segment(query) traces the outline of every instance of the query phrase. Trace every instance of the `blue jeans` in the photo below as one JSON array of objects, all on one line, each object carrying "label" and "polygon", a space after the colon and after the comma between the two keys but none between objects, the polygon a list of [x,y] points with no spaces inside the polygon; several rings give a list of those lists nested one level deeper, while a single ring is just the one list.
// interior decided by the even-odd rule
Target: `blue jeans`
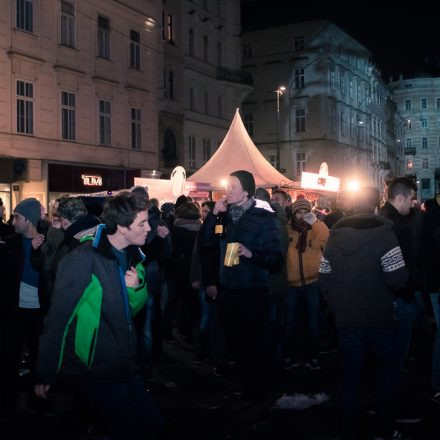
[{"label": "blue jeans", "polygon": [[433,390],[437,390],[440,386],[440,303],[439,305],[440,297],[440,293],[430,293],[430,297],[434,316],[436,325],[436,331],[433,348],[432,357],[432,373],[431,378],[432,386]]},{"label": "blue jeans", "polygon": [[300,317],[305,316],[306,335],[309,340],[309,346],[312,352],[316,351],[320,341],[319,321],[320,305],[320,296],[317,282],[301,287],[289,287],[286,300],[286,316],[285,320],[286,338],[285,354],[287,358],[293,358],[297,353],[297,348]]},{"label": "blue jeans", "polygon": [[418,313],[417,308],[414,302],[407,302],[400,298],[397,298],[393,301],[395,309],[395,317],[396,321],[395,330],[396,343],[399,355],[399,364],[402,372],[408,355],[411,343],[413,328]]},{"label": "blue jeans", "polygon": [[138,375],[126,382],[110,383],[84,383],[78,385],[78,391],[89,402],[91,410],[96,414],[103,427],[107,432],[110,440],[141,439],[155,439],[159,437],[160,432],[163,428],[163,419],[152,398],[145,388],[143,381]]},{"label": "blue jeans", "polygon": [[399,356],[395,341],[395,332],[393,328],[372,328],[348,327],[337,329],[344,367],[342,389],[342,430],[344,439],[355,439],[359,438],[357,431],[358,421],[357,409],[364,365],[368,354],[372,353],[377,369],[377,375],[375,381],[377,388],[377,421],[380,432],[391,433],[393,428],[396,396],[400,380],[399,367]]}]

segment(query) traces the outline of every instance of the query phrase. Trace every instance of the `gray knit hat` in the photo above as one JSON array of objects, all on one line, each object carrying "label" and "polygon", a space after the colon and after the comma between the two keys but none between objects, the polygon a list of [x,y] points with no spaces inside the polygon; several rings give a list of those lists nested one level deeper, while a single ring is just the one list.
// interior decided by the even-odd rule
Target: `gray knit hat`
[{"label": "gray knit hat", "polygon": [[311,204],[309,201],[304,198],[300,199],[298,199],[291,205],[292,215],[297,211],[302,209],[307,211],[311,212],[312,209]]},{"label": "gray knit hat", "polygon": [[39,219],[41,218],[42,208],[41,204],[37,199],[33,198],[25,199],[15,206],[14,212],[18,213],[24,217],[28,220],[36,227]]}]

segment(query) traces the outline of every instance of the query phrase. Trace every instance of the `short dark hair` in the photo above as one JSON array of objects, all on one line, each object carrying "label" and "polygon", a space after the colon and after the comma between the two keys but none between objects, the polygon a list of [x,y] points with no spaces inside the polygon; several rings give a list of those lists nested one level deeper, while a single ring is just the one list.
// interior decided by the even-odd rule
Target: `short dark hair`
[{"label": "short dark hair", "polygon": [[73,223],[82,217],[86,216],[88,212],[84,203],[83,200],[77,197],[64,197],[59,200],[58,207],[56,211],[58,217],[62,217]]},{"label": "short dark hair", "polygon": [[380,194],[378,189],[373,187],[364,187],[359,189],[356,193],[356,195],[353,200],[353,204],[352,209],[355,214],[368,213],[374,213],[375,208],[379,208],[380,200]]},{"label": "short dark hair", "polygon": [[281,194],[286,201],[290,198],[289,197],[286,191],[279,189],[275,189],[277,190],[272,191],[272,195],[277,194]]},{"label": "short dark hair", "polygon": [[201,207],[202,205],[202,208],[206,206],[207,206],[210,211],[212,212],[214,208],[215,204],[215,202],[211,201],[204,201],[206,202],[202,202]]},{"label": "short dark hair", "polygon": [[411,193],[411,189],[417,192],[417,184],[410,179],[406,177],[397,177],[392,180],[389,185],[387,190],[388,196],[388,200],[394,200],[398,195],[402,195],[406,197]]},{"label": "short dark hair", "polygon": [[201,213],[199,207],[193,202],[185,202],[178,207],[176,211],[176,218],[180,218],[194,220],[200,219],[201,215]]},{"label": "short dark hair", "polygon": [[113,235],[116,231],[118,225],[126,227],[129,227],[133,222],[138,213],[148,209],[148,200],[142,195],[137,192],[129,192],[125,191],[120,193],[116,196],[107,198],[103,208],[102,219],[106,226],[108,234]]},{"label": "short dark hair", "polygon": [[258,187],[255,191],[255,193],[254,198],[257,199],[268,202],[270,202],[270,196],[269,192],[265,189],[261,187]]}]

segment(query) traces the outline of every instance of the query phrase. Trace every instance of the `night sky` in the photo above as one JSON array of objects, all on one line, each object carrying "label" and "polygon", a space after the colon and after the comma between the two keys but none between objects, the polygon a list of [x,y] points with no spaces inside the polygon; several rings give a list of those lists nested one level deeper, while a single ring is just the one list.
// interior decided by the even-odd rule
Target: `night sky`
[{"label": "night sky", "polygon": [[383,77],[386,82],[391,74],[395,80],[399,74],[409,75],[419,73],[440,75],[440,24],[432,3],[418,2],[391,2],[383,0],[381,6],[369,1],[351,2],[350,6],[341,2],[329,0],[324,6],[312,0],[289,1],[275,0],[242,0],[242,25],[243,31],[260,29],[266,27],[317,19],[326,19],[333,22],[371,51],[373,55],[372,61],[376,63],[381,71]]}]

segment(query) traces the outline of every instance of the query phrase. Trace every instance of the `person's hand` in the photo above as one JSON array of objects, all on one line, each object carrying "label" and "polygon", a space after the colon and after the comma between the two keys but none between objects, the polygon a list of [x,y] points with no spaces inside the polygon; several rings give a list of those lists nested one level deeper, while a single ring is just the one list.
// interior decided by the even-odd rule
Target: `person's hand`
[{"label": "person's hand", "polygon": [[316,216],[313,212],[310,212],[303,216],[304,221],[310,225],[311,225],[317,221],[317,217]]},{"label": "person's hand", "polygon": [[157,234],[160,238],[164,238],[169,235],[170,232],[167,226],[162,225],[158,225],[157,228]]},{"label": "person's hand", "polygon": [[214,215],[218,215],[219,212],[226,212],[227,210],[227,208],[226,197],[223,197],[217,201],[214,207],[213,212]]},{"label": "person's hand", "polygon": [[38,398],[47,399],[47,394],[50,388],[50,385],[36,384],[34,386],[34,392]]},{"label": "person's hand", "polygon": [[244,245],[240,244],[239,243],[238,251],[238,255],[241,256],[248,258],[252,258],[252,252],[247,248]]},{"label": "person's hand", "polygon": [[31,243],[34,250],[38,249],[43,243],[45,239],[45,236],[42,234],[38,234],[37,236],[32,239]]},{"label": "person's hand", "polygon": [[207,286],[206,289],[206,295],[214,300],[217,298],[218,292],[217,286],[213,285],[211,286]]},{"label": "person's hand", "polygon": [[125,282],[127,287],[130,287],[134,288],[138,286],[140,282],[139,283],[139,278],[136,270],[133,266],[128,270],[126,271],[125,276]]}]

